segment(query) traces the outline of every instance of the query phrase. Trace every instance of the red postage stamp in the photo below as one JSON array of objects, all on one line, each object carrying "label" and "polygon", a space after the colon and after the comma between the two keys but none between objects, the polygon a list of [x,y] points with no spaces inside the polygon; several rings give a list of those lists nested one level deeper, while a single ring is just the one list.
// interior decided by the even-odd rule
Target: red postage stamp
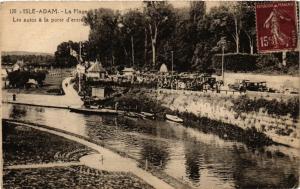
[{"label": "red postage stamp", "polygon": [[288,1],[284,2],[276,2],[256,3],[256,20],[257,40],[257,44],[258,52],[264,53],[278,51],[283,51],[292,50],[297,48],[297,24],[296,1]]}]

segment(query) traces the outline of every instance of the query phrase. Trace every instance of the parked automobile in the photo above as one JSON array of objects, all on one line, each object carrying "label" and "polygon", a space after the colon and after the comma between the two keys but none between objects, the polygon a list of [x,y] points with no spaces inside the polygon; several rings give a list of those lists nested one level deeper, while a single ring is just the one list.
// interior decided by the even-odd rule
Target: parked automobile
[{"label": "parked automobile", "polygon": [[268,90],[266,83],[266,81],[258,81],[242,80],[238,80],[240,79],[236,80],[234,84],[230,84],[228,85],[230,89],[236,90],[239,91],[256,91],[267,92]]}]

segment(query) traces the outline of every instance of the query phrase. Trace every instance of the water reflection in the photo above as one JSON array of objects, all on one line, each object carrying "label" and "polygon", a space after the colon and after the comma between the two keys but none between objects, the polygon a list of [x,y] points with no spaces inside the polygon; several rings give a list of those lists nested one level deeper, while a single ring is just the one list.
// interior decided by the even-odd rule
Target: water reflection
[{"label": "water reflection", "polygon": [[202,162],[203,159],[201,150],[201,146],[198,146],[194,145],[194,142],[185,142],[185,154],[186,164],[185,162],[186,168],[186,173],[190,179],[191,180],[197,183],[200,179],[200,169]]},{"label": "water reflection", "polygon": [[15,105],[7,104],[3,104],[2,114],[3,118],[17,119],[29,121],[34,123],[43,124],[52,127],[66,130],[70,132],[86,136],[86,129],[85,127],[86,123],[86,119],[82,116],[78,116],[75,114],[63,109],[56,109],[46,108],[31,106]]},{"label": "water reflection", "polygon": [[141,160],[146,160],[153,166],[160,167],[158,168],[164,169],[169,159],[169,155],[168,148],[165,144],[157,141],[155,141],[152,143],[145,142],[142,144],[141,153]]},{"label": "water reflection", "polygon": [[3,104],[3,117],[28,121],[66,130],[74,133],[83,135],[99,141],[116,150],[127,154],[136,159],[144,166],[146,158],[148,163],[159,168],[169,175],[177,179],[187,183],[196,188],[290,188],[297,185],[299,176],[298,169],[299,165],[298,156],[287,156],[275,150],[271,151],[270,147],[258,149],[251,149],[239,142],[222,140],[218,136],[204,133],[195,129],[183,126],[178,124],[159,121],[143,120],[110,116],[85,115],[72,113],[67,110]]},{"label": "water reflection", "polygon": [[27,112],[26,107],[18,106],[12,106],[11,110],[9,112],[9,117],[15,119],[25,117]]}]

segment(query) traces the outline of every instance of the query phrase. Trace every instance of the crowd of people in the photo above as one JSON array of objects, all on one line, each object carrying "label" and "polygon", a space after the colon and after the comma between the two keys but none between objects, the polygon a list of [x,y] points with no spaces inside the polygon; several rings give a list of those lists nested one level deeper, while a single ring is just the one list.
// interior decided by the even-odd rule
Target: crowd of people
[{"label": "crowd of people", "polygon": [[161,88],[165,89],[186,90],[193,90],[197,91],[202,90],[218,90],[222,84],[222,82],[216,80],[216,78],[210,75],[206,74],[163,74],[143,73],[138,74],[126,75],[108,75],[104,78],[88,81],[93,84],[105,85],[109,84],[115,86],[131,87],[132,86],[150,88]]}]

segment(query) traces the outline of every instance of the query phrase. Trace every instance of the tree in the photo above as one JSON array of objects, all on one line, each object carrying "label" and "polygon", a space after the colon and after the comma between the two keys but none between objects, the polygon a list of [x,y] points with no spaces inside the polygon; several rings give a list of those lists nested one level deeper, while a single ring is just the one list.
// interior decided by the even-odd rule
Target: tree
[{"label": "tree", "polygon": [[[123,45],[125,55],[130,62],[128,65],[137,66],[137,65],[141,65],[144,61],[144,52],[138,49],[143,49],[145,41],[144,40],[145,34],[144,30],[145,26],[145,21],[143,13],[140,12],[136,10],[130,10],[122,16],[122,22],[118,23],[118,25],[121,31],[121,40]],[[130,56],[128,52],[131,52],[131,56]]]},{"label": "tree", "polygon": [[89,49],[93,52],[89,54],[94,57],[89,57],[89,59],[93,58],[94,60],[97,59],[107,65],[114,66],[116,62],[116,55],[120,52],[118,52],[120,44],[118,27],[117,25],[121,15],[117,11],[115,14],[113,10],[109,9],[99,8],[101,9],[90,10],[84,18],[84,23],[90,27],[89,40]]},{"label": "tree", "polygon": [[211,20],[209,16],[206,16],[206,7],[205,2],[199,1],[195,1],[197,2],[191,2],[190,15],[189,23],[190,27],[190,29],[189,34],[194,37],[191,40],[191,44],[193,44],[192,48],[193,52],[191,62],[191,70],[195,70],[199,71],[204,72],[208,71],[211,66],[211,64],[212,52],[211,52],[213,41],[214,38],[210,29],[210,24]]},{"label": "tree", "polygon": [[163,31],[167,32],[165,31],[169,30],[170,32],[170,24],[174,24],[175,23],[171,21],[173,20],[174,22],[174,16],[173,7],[168,3],[164,1],[146,1],[145,4],[144,13],[146,17],[146,23],[148,26],[148,30],[150,34],[152,51],[152,66],[155,67],[157,63],[156,61],[157,55],[157,46],[158,38],[159,34],[163,35],[162,32]]},{"label": "tree", "polygon": [[249,44],[250,54],[254,54],[255,39],[256,32],[255,13],[255,2],[247,1],[239,1],[238,4],[240,4],[241,10],[241,20],[242,30],[245,34],[249,42]]},{"label": "tree", "polygon": [[27,71],[22,71],[19,70],[15,71],[9,72],[7,77],[9,81],[9,84],[13,87],[17,87],[19,88],[24,87],[24,86],[28,81],[30,77],[29,72]]},{"label": "tree", "polygon": [[255,35],[255,14],[254,10],[255,2],[238,1],[240,2],[228,2],[218,7],[213,8],[209,14],[212,20],[211,29],[218,35],[217,39],[220,39],[222,37],[232,38],[235,45],[235,53],[240,53],[241,46],[244,45],[242,40],[244,35],[249,43],[249,50],[252,55],[254,51],[255,41],[254,43]]},{"label": "tree", "polygon": [[38,71],[40,72],[36,72],[30,73],[30,76],[29,77],[36,80],[39,86],[43,86],[43,83],[46,77],[46,72],[44,71]]},{"label": "tree", "polygon": [[197,44],[193,55],[191,68],[194,70],[201,71],[199,72],[204,72],[208,71],[211,67],[211,57],[212,59],[211,47],[209,43],[205,42],[201,42],[197,43]]},{"label": "tree", "polygon": [[242,28],[241,15],[242,17],[242,4],[235,2],[233,2],[230,7],[229,10],[232,17],[234,21],[234,33],[232,33],[232,36],[235,42],[236,48],[236,53],[239,53],[240,51],[240,36]]},{"label": "tree", "polygon": [[191,2],[190,3],[190,20],[192,23],[196,23],[197,24],[199,20],[203,19],[204,15],[205,17],[206,11],[206,5],[204,1],[193,1]]},{"label": "tree", "polygon": [[76,58],[70,54],[70,50],[73,49],[78,55],[79,53],[79,43],[73,42],[74,41],[70,41],[68,42],[62,42],[62,43],[58,45],[57,50],[55,53],[55,58],[56,66],[63,67],[68,67],[75,66],[78,62]]},{"label": "tree", "polygon": [[[234,29],[234,23],[232,17],[230,16],[228,7],[223,4],[221,6],[212,8],[207,16],[210,22],[209,27],[209,29],[212,33],[212,39],[213,39],[212,43],[215,44],[223,37],[225,37],[229,39],[232,39],[232,37],[231,33],[233,32],[232,29],[233,27]],[[231,28],[231,32],[230,30]]]}]

